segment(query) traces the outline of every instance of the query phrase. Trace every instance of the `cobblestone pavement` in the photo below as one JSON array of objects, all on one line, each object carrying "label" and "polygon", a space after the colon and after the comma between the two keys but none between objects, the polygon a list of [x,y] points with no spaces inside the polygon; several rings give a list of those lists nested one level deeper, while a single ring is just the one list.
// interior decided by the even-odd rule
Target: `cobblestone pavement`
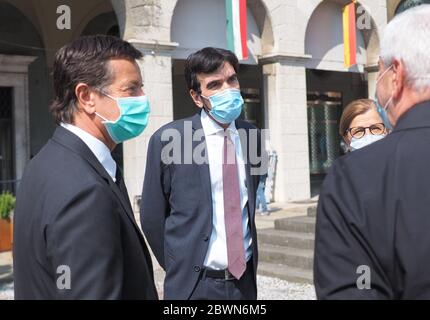
[{"label": "cobblestone pavement", "polygon": [[257,276],[258,290],[258,300],[315,300],[316,296],[314,286],[309,284],[303,284],[288,282],[280,279],[262,276]]},{"label": "cobblestone pavement", "polygon": [[[275,278],[273,278],[262,276],[258,276],[258,300],[315,300],[315,294],[313,285],[292,283]],[[13,300],[13,283],[0,285],[0,300]],[[160,294],[160,298],[162,298],[162,283],[161,274],[156,277],[156,284]]]},{"label": "cobblestone pavement", "polygon": [[6,284],[0,285],[0,300],[13,300],[13,283],[8,283],[10,284]]},{"label": "cobblestone pavement", "polygon": [[[280,279],[262,276],[258,276],[258,300],[314,300],[316,297],[313,285],[288,282]],[[269,216],[265,217],[256,216],[256,223],[258,228],[274,228],[274,220],[285,217],[304,214],[299,209],[296,214],[293,210],[284,210],[289,208],[284,205],[272,204],[270,207],[273,213]],[[155,282],[161,300],[163,297],[163,290],[164,272],[153,257]],[[0,300],[13,299],[13,284],[0,281],[0,296]],[[1,273],[1,267],[6,268],[10,267],[12,259],[10,255],[0,254],[0,273]],[[294,208],[298,208],[298,204],[290,205],[289,206]],[[0,280],[2,275],[0,274]]]},{"label": "cobblestone pavement", "polygon": [[[258,300],[315,300],[316,296],[314,286],[309,284],[303,284],[288,282],[280,279],[257,275],[258,295]],[[164,272],[159,266],[155,266],[154,272],[156,285],[161,300],[163,296],[163,290],[162,292],[164,277]]]},{"label": "cobblestone pavement", "polygon": [[[307,284],[301,284],[289,282],[280,279],[263,276],[258,276],[257,280],[258,286],[258,300],[311,300],[315,299],[315,295],[314,286]],[[163,290],[164,272],[160,266],[157,263],[155,259],[153,259],[154,265],[154,273],[156,286],[161,300],[163,297]],[[0,300],[9,300],[13,299],[13,284],[9,281],[0,281]],[[1,254],[0,270],[10,271],[11,267],[11,256],[7,254]],[[0,274],[0,280],[2,279]]]}]

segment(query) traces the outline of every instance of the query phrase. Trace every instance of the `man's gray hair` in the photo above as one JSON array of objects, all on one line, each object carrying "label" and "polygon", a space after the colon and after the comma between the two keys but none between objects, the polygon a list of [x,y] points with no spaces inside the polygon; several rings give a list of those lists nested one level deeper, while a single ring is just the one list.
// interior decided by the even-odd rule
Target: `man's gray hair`
[{"label": "man's gray hair", "polygon": [[414,89],[419,91],[423,90],[430,89],[430,5],[421,5],[404,12],[395,17],[385,28],[381,43],[381,57],[386,67],[390,66],[394,59],[403,61],[406,69],[407,77],[407,83]]}]

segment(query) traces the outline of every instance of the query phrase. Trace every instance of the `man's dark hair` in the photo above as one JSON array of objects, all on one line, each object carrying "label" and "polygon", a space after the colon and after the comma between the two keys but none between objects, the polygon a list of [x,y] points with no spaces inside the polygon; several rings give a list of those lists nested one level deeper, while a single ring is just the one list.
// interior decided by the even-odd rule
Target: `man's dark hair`
[{"label": "man's dark hair", "polygon": [[235,54],[228,50],[217,48],[210,47],[206,47],[190,55],[187,59],[185,66],[185,77],[188,88],[190,91],[192,89],[198,93],[202,93],[201,92],[200,84],[197,78],[197,74],[209,74],[214,72],[217,70],[226,62],[230,63],[236,72],[237,73],[239,69],[239,62]]},{"label": "man's dark hair", "polygon": [[55,98],[51,106],[51,112],[56,123],[60,124],[61,122],[70,123],[74,122],[74,114],[76,110],[77,98],[75,94],[75,88],[80,83],[84,83],[100,91],[111,83],[111,73],[107,65],[108,61],[112,59],[126,59],[132,61],[142,58],[142,53],[135,48],[129,43],[117,37],[102,35],[93,35],[79,38],[61,48],[56,55],[53,68],[53,77]]}]

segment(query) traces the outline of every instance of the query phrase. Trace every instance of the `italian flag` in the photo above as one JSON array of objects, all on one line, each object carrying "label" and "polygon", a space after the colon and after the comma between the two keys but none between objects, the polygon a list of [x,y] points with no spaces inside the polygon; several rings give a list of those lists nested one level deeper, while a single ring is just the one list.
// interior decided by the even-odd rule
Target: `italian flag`
[{"label": "italian flag", "polygon": [[247,9],[246,0],[226,0],[227,26],[227,39],[228,49],[235,53],[239,60],[245,60],[248,58],[247,37]]},{"label": "italian flag", "polygon": [[355,0],[353,2],[345,6],[342,11],[343,15],[343,29],[344,51],[344,63],[345,67],[349,68],[356,64],[356,53],[357,49],[356,34],[356,19]]}]

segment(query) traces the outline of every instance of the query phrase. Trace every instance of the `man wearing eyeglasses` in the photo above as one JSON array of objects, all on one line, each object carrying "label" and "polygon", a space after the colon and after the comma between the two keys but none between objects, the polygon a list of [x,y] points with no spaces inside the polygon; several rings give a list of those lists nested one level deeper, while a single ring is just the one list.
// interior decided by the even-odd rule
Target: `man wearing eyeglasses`
[{"label": "man wearing eyeglasses", "polygon": [[335,162],[325,181],[318,205],[315,243],[314,276],[316,294],[319,299],[430,299],[430,190],[430,63],[428,51],[430,47],[430,5],[421,5],[396,16],[386,27],[381,42],[381,55],[376,91],[377,110],[386,128],[394,130],[385,138],[362,149],[351,153]]}]

